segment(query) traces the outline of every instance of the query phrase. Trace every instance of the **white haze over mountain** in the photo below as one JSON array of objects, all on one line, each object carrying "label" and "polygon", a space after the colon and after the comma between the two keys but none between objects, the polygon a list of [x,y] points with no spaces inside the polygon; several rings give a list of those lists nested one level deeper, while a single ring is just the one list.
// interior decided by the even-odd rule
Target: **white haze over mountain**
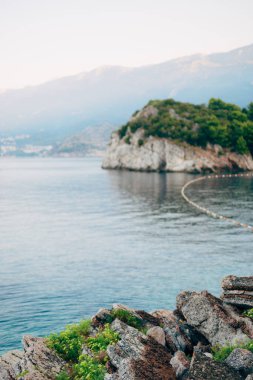
[{"label": "white haze over mountain", "polygon": [[229,52],[207,55],[196,55],[184,57],[159,64],[133,68],[128,68],[116,66],[107,66],[88,72],[51,81],[41,85],[17,90],[10,90],[0,94],[0,134],[29,133],[45,141],[54,141],[75,134],[89,126],[107,123],[115,125],[119,125],[125,122],[135,110],[141,108],[148,100],[156,98],[173,98],[177,100],[198,103],[203,103],[208,101],[210,97],[220,97],[226,101],[245,106],[253,99],[253,44]]}]

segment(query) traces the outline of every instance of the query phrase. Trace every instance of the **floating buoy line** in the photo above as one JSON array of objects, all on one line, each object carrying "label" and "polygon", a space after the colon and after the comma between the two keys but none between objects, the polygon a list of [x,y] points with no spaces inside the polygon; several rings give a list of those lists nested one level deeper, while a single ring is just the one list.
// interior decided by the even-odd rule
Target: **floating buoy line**
[{"label": "floating buoy line", "polygon": [[192,206],[211,217],[229,222],[239,227],[242,227],[249,230],[253,233],[253,226],[249,225],[245,223],[242,223],[232,218],[226,217],[222,215],[216,213],[208,209],[201,206],[195,202],[192,201],[185,193],[186,189],[188,188],[194,183],[210,179],[222,179],[227,178],[248,177],[253,177],[253,173],[244,173],[240,174],[228,174],[214,175],[210,175],[199,177],[188,182],[182,187],[181,192],[182,197]]}]

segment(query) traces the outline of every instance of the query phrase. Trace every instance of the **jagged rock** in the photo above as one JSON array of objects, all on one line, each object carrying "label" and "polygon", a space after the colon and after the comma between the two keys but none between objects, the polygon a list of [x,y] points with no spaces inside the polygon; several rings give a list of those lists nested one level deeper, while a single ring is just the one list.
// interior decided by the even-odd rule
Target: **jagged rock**
[{"label": "jagged rock", "polygon": [[142,321],[142,317],[133,309],[125,305],[119,304],[113,304],[113,305],[112,309],[115,310],[124,310],[128,312],[129,313],[134,316],[141,321]]},{"label": "jagged rock", "polygon": [[15,380],[20,373],[22,372],[21,365],[21,360],[23,356],[23,352],[18,350],[15,350],[8,352],[1,357],[0,358],[0,379],[3,380]]},{"label": "jagged rock", "polygon": [[253,276],[243,277],[239,277],[231,275],[227,276],[222,280],[222,281],[221,285],[223,289],[232,290],[244,290],[253,291]]},{"label": "jagged rock", "polygon": [[150,328],[154,326],[160,326],[160,320],[154,316],[150,313],[145,312],[147,311],[139,310],[135,310],[136,314],[143,320],[144,326]]},{"label": "jagged rock", "polygon": [[241,375],[246,376],[252,373],[253,373],[253,353],[245,349],[239,348],[238,348],[233,350],[233,351],[228,357],[225,362],[231,367],[240,372]]},{"label": "jagged rock", "polygon": [[251,374],[247,376],[245,380],[253,380],[253,374]]},{"label": "jagged rock", "polygon": [[155,340],[160,344],[164,346],[165,346],[165,334],[164,330],[160,327],[158,326],[154,326],[148,330],[146,335],[151,337]]},{"label": "jagged rock", "polygon": [[188,336],[183,333],[180,327],[181,327],[179,321],[174,317],[175,318],[171,317],[173,318],[167,320],[167,321],[164,325],[164,329],[166,338],[166,342],[167,346],[170,350],[173,353],[179,350],[189,353],[192,352],[193,348],[191,342],[188,338]]},{"label": "jagged rock", "polygon": [[51,350],[47,347],[46,342],[44,338],[38,338],[27,335],[23,337],[24,354],[21,362],[22,372],[28,372],[22,379],[27,380],[54,380],[57,374],[59,374],[64,367],[65,363],[62,359],[57,356],[56,353]]},{"label": "jagged rock", "polygon": [[111,362],[117,369],[118,380],[152,380],[156,379],[163,380],[176,380],[176,375],[170,363],[172,357],[167,349],[153,339],[147,336],[117,319],[112,323],[111,328],[119,333],[121,340],[115,345],[108,347],[107,352]]},{"label": "jagged rock", "polygon": [[96,327],[100,327],[104,325],[106,323],[111,323],[113,318],[112,317],[110,310],[109,310],[105,308],[102,308],[92,317],[91,322],[92,326]]},{"label": "jagged rock", "polygon": [[230,343],[235,343],[248,341],[253,336],[253,326],[251,322],[245,320],[228,305],[224,305],[221,300],[204,291],[205,292],[181,292],[177,297],[177,307],[189,324],[194,327],[205,336],[212,345],[219,344],[224,345]]},{"label": "jagged rock", "polygon": [[241,290],[234,291],[236,290],[228,291],[229,290],[222,292],[221,298],[223,301],[229,304],[234,305],[240,308],[253,308],[253,291],[249,292],[250,291],[239,291]]},{"label": "jagged rock", "polygon": [[128,306],[120,304],[113,304],[113,310],[124,310],[139,320],[140,324],[144,327],[149,328],[160,325],[159,324],[159,319],[155,318],[152,314],[145,312],[147,311],[141,310],[136,310],[128,307]]},{"label": "jagged rock", "polygon": [[152,315],[155,316],[163,327],[165,333],[166,343],[169,350],[173,354],[177,351],[182,351],[188,354],[192,354],[194,345],[195,347],[201,341],[204,345],[208,345],[208,341],[195,329],[183,320],[174,312],[166,310],[158,310],[152,313]]},{"label": "jagged rock", "polygon": [[225,363],[217,362],[206,356],[202,353],[196,350],[193,356],[190,367],[189,376],[189,380],[243,380],[243,378],[237,371],[230,367]]},{"label": "jagged rock", "polygon": [[249,308],[253,308],[253,276],[247,277],[226,276],[223,280],[221,285],[223,289],[223,292],[221,296],[222,300],[227,303],[234,305],[238,307]]},{"label": "jagged rock", "polygon": [[189,369],[190,367],[190,363],[183,351],[177,351],[174,355],[170,362],[176,373],[176,376],[178,380],[185,380],[188,376]]}]

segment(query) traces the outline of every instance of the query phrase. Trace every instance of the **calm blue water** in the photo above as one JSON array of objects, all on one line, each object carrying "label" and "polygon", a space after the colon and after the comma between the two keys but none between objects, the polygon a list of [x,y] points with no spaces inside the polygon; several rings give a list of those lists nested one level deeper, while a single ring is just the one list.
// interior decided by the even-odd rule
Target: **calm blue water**
[{"label": "calm blue water", "polygon": [[[211,219],[193,209],[181,198],[180,189],[192,176],[184,174],[159,174],[107,171],[100,170],[100,159],[26,159],[0,160],[0,352],[20,347],[21,336],[28,333],[43,335],[59,330],[66,324],[92,315],[100,306],[108,306],[117,301],[130,306],[150,310],[157,308],[174,308],[176,294],[183,289],[207,289],[219,296],[219,282],[225,274],[252,275],[253,263],[253,234],[224,222]],[[253,224],[253,179],[227,179],[221,183],[216,180],[197,184],[189,190],[193,199],[222,213]]]}]

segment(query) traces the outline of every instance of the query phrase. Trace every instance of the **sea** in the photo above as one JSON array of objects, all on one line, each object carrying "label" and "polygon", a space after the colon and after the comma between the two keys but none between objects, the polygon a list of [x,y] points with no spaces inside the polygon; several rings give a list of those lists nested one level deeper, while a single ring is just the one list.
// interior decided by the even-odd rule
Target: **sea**
[{"label": "sea", "polygon": [[[183,173],[147,173],[106,170],[101,170],[101,158],[26,158],[0,159],[0,353],[20,348],[23,334],[43,336],[60,331],[66,325],[92,316],[101,307],[110,308],[113,303],[121,303],[134,308],[150,311],[157,309],[175,309],[176,297],[181,290],[207,290],[218,297],[221,293],[220,282],[223,277],[229,274],[240,275],[253,275],[253,232],[233,225],[225,221],[211,218],[195,209],[183,200],[180,192],[183,185],[197,176]],[[189,197],[201,205],[228,217],[253,225],[253,177],[241,178],[214,179],[193,184],[186,192]]]}]

